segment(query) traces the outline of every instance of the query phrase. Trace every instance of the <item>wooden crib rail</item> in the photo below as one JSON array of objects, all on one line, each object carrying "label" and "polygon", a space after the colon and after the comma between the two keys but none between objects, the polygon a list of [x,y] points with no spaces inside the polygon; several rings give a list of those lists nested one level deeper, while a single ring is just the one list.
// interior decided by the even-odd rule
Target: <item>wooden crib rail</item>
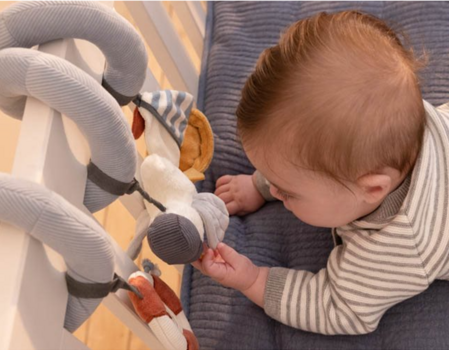
[{"label": "wooden crib rail", "polygon": [[[67,290],[64,277],[65,265],[60,256],[31,237],[22,230],[0,222],[0,260],[0,274],[4,283],[0,291],[0,349],[88,349],[85,345],[63,328],[63,324],[67,300]],[[21,126],[19,139],[17,143],[12,175],[42,184],[60,194],[87,214],[91,215],[83,205],[84,189],[86,178],[86,168],[90,155],[87,143],[73,122],[34,98],[28,98]],[[173,88],[190,92],[196,97],[198,85],[198,72],[175,27],[162,2],[126,2],[126,7]],[[82,40],[64,39],[41,45],[37,49],[62,57],[88,72],[100,83],[105,62],[103,55],[95,45]],[[152,350],[164,349],[152,332],[135,313],[125,292],[121,291],[106,297],[102,303]],[[197,56],[201,56],[205,19],[205,12],[200,2],[183,2],[172,5],[172,9],[185,28],[186,34]],[[126,278],[138,268],[118,245],[114,243],[116,255],[116,272]],[[144,207],[138,194],[122,197],[121,202],[135,218]],[[143,91],[154,91],[161,87],[152,70],[148,69]],[[104,3],[108,6],[114,7],[113,1]]]}]

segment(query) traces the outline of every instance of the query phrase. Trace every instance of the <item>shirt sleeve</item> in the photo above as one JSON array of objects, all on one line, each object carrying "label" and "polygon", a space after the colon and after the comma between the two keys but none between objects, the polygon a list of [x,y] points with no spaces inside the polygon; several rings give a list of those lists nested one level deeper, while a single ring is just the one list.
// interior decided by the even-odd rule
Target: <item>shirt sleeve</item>
[{"label": "shirt sleeve", "polygon": [[351,239],[346,241],[331,252],[326,268],[317,273],[283,268],[270,268],[264,298],[264,309],[269,316],[289,326],[312,332],[331,335],[336,334],[365,334],[374,331],[377,327],[381,318],[388,309],[400,302],[420,293],[429,287],[429,283],[420,258],[413,242],[399,239],[397,244],[388,243],[388,239],[378,239],[365,235],[354,235]]},{"label": "shirt sleeve", "polygon": [[270,190],[270,184],[260,172],[256,170],[253,176],[253,182],[255,186],[259,192],[266,201],[274,201],[277,199],[271,195]]}]

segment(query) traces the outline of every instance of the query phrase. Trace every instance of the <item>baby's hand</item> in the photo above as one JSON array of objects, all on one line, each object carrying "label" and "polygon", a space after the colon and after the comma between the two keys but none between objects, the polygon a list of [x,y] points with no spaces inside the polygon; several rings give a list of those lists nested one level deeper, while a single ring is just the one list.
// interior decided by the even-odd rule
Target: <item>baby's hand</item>
[{"label": "baby's hand", "polygon": [[209,248],[205,247],[204,251],[204,255],[202,259],[192,263],[192,265],[204,274],[209,276],[216,281],[225,286],[242,291],[248,290],[254,283],[258,276],[260,268],[255,265],[246,257],[238,253],[234,249],[223,243],[219,243],[215,251]]},{"label": "baby's hand", "polygon": [[237,215],[242,216],[256,211],[265,203],[265,199],[261,195],[254,184],[251,175],[238,175],[236,176],[226,175],[219,178],[216,183],[215,195],[222,199],[226,205],[228,211],[230,215]]}]

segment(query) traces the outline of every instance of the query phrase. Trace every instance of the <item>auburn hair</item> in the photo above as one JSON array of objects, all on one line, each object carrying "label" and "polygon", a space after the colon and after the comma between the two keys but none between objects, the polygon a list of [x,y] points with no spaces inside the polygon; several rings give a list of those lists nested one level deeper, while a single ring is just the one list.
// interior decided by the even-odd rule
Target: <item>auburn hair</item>
[{"label": "auburn hair", "polygon": [[338,179],[353,181],[363,174],[374,172],[386,166],[394,168],[403,173],[411,170],[421,148],[425,126],[425,112],[421,94],[418,72],[425,64],[425,59],[416,59],[413,50],[405,48],[396,34],[385,22],[373,16],[356,11],[346,11],[331,14],[321,13],[297,22],[290,26],[281,37],[278,44],[263,51],[253,72],[246,81],[236,113],[239,133],[245,149],[257,145],[265,147],[276,144],[276,152],[281,152],[293,163]]}]

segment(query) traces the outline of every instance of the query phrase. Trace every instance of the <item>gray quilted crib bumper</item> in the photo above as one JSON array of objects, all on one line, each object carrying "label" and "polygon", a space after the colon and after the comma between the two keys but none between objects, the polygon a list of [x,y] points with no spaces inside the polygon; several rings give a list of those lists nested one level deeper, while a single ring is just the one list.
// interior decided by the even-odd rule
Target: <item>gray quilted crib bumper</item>
[{"label": "gray quilted crib bumper", "polygon": [[[200,186],[201,191],[213,192],[217,178],[226,174],[250,174],[255,170],[246,157],[237,138],[235,112],[243,85],[263,49],[276,43],[282,30],[295,21],[321,11],[333,12],[348,9],[359,9],[386,20],[395,29],[405,31],[417,53],[425,47],[430,59],[428,65],[422,72],[424,99],[437,106],[449,100],[449,11],[449,4],[445,2],[280,2],[215,2],[209,4],[205,48],[198,101],[200,107],[208,117],[215,134],[215,156],[204,181]],[[184,306],[202,349],[449,349],[449,283],[438,280],[425,292],[390,309],[381,320],[379,328],[371,334],[358,336],[326,336],[296,330],[271,319],[259,308],[238,292],[221,286],[187,265],[183,276],[182,297]],[[279,266],[316,272],[325,266],[329,254],[333,247],[332,237],[328,229],[312,227],[301,222],[283,208],[281,202],[270,202],[257,212],[243,217],[232,216],[224,241],[247,256],[256,264],[262,266]]]}]

